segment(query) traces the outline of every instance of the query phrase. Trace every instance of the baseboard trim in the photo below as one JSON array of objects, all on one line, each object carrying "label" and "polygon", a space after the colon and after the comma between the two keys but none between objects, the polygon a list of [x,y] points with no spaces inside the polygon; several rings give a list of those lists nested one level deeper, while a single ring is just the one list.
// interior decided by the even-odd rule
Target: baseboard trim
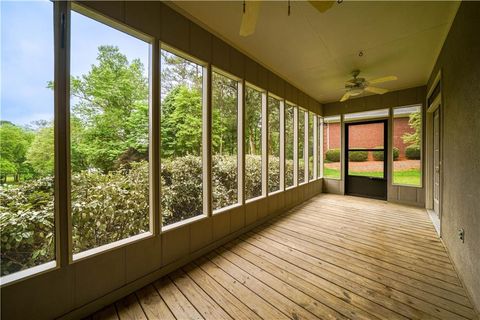
[{"label": "baseboard trim", "polygon": [[430,219],[432,222],[439,237],[440,239],[441,237],[441,227],[440,220],[438,216],[434,211],[430,209],[426,209]]}]

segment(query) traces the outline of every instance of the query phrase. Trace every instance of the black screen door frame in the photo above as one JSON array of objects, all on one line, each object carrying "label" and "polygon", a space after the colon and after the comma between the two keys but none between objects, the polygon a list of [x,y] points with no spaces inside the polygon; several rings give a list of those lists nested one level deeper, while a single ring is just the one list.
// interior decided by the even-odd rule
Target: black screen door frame
[{"label": "black screen door frame", "polygon": [[[376,120],[353,122],[345,123],[345,150],[344,157],[345,179],[345,194],[365,197],[384,200],[387,200],[387,178],[388,150],[388,119],[384,119],[380,120]],[[384,151],[383,170],[383,178],[349,175],[349,151]],[[383,141],[384,139],[383,149],[375,148],[359,149],[349,148],[349,131],[350,127],[358,125],[373,124],[375,123],[383,123]]]}]

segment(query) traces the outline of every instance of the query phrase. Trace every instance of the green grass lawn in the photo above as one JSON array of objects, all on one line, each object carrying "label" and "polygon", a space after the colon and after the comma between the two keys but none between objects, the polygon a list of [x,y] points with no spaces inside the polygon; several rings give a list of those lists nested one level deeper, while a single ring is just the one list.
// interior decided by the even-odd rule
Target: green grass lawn
[{"label": "green grass lawn", "polygon": [[[400,184],[418,186],[421,184],[421,177],[419,169],[411,169],[407,170],[394,172],[393,179],[393,184]],[[327,168],[324,168],[324,178],[340,179],[340,170]],[[379,177],[383,177],[383,172],[377,172],[351,172],[352,175],[360,176]]]},{"label": "green grass lawn", "polygon": [[418,169],[408,169],[410,170],[406,170],[394,172],[393,181],[394,184],[403,184],[407,185],[420,186],[421,184],[421,177],[420,170]]}]

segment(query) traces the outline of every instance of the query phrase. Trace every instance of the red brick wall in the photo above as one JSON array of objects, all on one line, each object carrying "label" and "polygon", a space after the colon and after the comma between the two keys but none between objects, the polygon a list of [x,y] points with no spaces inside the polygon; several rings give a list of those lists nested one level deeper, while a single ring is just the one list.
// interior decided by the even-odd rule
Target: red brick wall
[{"label": "red brick wall", "polygon": [[405,159],[405,148],[408,146],[404,144],[404,143],[401,137],[406,133],[412,133],[415,131],[409,126],[408,122],[409,118],[407,117],[404,117],[400,118],[396,118],[394,119],[393,142],[393,146],[398,148],[399,150],[399,159]]},{"label": "red brick wall", "polygon": [[[374,148],[380,146],[383,141],[383,124],[379,123],[372,124],[367,124],[350,127],[350,147],[363,148]],[[399,149],[399,159],[405,159],[405,150],[406,146],[401,137],[406,133],[413,133],[414,131],[408,124],[408,117],[394,118],[393,145]],[[338,148],[339,150],[341,143],[340,136],[341,132],[341,128],[339,123],[324,124],[324,150]],[[327,139],[327,133],[329,137],[329,142]]]},{"label": "red brick wall", "polygon": [[340,133],[341,130],[340,123],[330,123],[328,124],[324,124],[324,150],[335,149],[340,149],[341,146]]}]

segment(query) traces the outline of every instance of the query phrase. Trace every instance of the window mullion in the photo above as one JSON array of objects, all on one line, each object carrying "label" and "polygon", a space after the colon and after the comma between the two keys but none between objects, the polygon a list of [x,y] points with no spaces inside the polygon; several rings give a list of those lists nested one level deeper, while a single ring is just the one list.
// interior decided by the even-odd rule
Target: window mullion
[{"label": "window mullion", "polygon": [[161,75],[160,48],[159,39],[155,38],[151,47],[150,62],[150,90],[149,119],[150,123],[149,128],[149,143],[151,152],[149,152],[149,169],[151,173],[150,178],[150,190],[149,194],[150,208],[150,230],[156,235],[160,234],[162,226],[162,214],[160,202],[161,192],[161,177],[160,173],[161,169],[160,148],[161,130],[160,126],[161,122],[160,89],[160,73]]},{"label": "window mullion", "polygon": [[296,186],[298,185],[298,176],[299,166],[298,147],[298,143],[299,115],[299,111],[297,106],[294,106],[294,150],[293,154],[294,162],[294,181],[293,185]]},{"label": "window mullion", "polygon": [[238,153],[237,151],[238,163],[238,203],[243,205],[245,202],[245,139],[244,140],[245,127],[245,81],[243,80],[238,82],[238,88],[237,92],[238,102],[238,110],[237,137]]},{"label": "window mullion", "polygon": [[280,116],[280,157],[279,162],[280,160],[280,183],[279,190],[285,190],[285,104],[284,100],[280,100],[280,108],[279,112]]},{"label": "window mullion", "polygon": [[212,216],[212,198],[213,200],[212,191],[212,144],[211,140],[212,134],[212,67],[210,63],[206,68],[203,69],[203,84],[202,88],[203,92],[203,113],[202,111],[203,119],[203,128],[202,132],[203,142],[202,158],[203,172],[203,212],[208,216]]},{"label": "window mullion", "polygon": [[55,79],[54,100],[55,116],[54,116],[55,174],[55,225],[56,235],[55,239],[56,245],[56,260],[60,267],[65,267],[71,262],[72,257],[70,201],[70,148],[69,119],[70,101],[69,96],[70,92],[70,67],[69,63],[70,49],[70,2],[60,2],[54,1],[54,8],[55,69],[54,74]]}]

